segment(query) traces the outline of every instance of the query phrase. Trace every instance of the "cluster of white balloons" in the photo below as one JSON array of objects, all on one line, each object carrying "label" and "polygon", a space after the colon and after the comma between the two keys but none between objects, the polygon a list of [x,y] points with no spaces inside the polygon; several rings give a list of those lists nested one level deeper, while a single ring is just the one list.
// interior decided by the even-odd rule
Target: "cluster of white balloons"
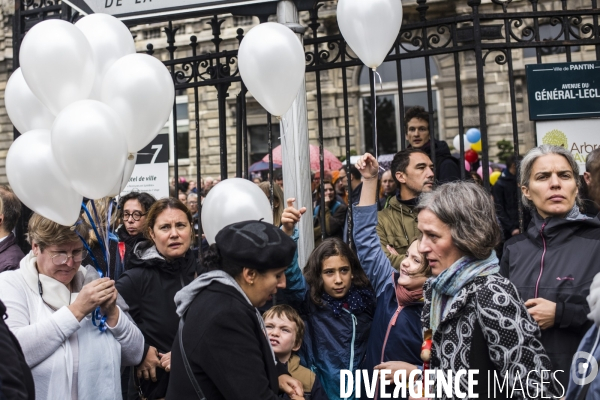
[{"label": "cluster of white balloons", "polygon": [[158,59],[145,54],[136,54],[134,40],[127,27],[117,19],[105,14],[92,14],[81,19],[75,25],[61,20],[50,20],[39,23],[27,33],[21,45],[19,59],[21,67],[14,72],[8,81],[5,93],[6,108],[12,123],[22,134],[12,145],[7,154],[6,169],[10,185],[22,202],[36,212],[60,224],[71,225],[77,220],[83,197],[94,199],[118,195],[128,182],[136,161],[136,153],[152,141],[169,118],[174,100],[174,86],[170,73]]}]

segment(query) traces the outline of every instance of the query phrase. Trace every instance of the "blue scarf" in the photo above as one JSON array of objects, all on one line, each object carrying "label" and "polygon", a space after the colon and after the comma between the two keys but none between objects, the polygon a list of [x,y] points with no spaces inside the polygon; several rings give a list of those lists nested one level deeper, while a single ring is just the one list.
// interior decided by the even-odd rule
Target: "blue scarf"
[{"label": "blue scarf", "polygon": [[[478,260],[471,257],[462,257],[432,280],[431,285],[432,295],[430,317],[430,327],[434,333],[440,323],[447,315],[454,297],[463,288],[477,277],[490,275],[499,272],[498,259],[494,250],[486,260]],[[443,296],[450,296],[447,302],[447,306],[443,308]]]},{"label": "blue scarf", "polygon": [[358,288],[353,285],[352,286],[345,297],[341,299],[336,299],[324,292],[321,298],[330,305],[335,317],[341,317],[344,308],[354,314],[361,314],[366,308],[374,303],[374,292],[369,288]]}]

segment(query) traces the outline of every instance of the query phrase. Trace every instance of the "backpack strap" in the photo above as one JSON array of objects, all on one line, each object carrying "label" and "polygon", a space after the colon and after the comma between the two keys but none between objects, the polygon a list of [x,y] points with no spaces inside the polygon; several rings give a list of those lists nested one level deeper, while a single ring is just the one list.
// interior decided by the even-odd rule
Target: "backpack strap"
[{"label": "backpack strap", "polygon": [[186,372],[191,383],[197,395],[200,400],[207,400],[203,393],[198,382],[195,377],[192,370],[186,355],[183,344],[182,337],[182,333],[185,322],[184,321],[185,315],[180,318],[178,331],[180,352],[182,357]]}]

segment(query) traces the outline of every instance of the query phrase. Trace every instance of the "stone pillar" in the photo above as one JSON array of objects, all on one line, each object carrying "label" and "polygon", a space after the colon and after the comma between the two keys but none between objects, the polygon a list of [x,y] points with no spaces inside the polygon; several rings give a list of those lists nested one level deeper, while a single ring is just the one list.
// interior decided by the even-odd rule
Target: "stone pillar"
[{"label": "stone pillar", "polygon": [[[311,174],[310,167],[306,89],[304,80],[292,106],[284,116],[280,122],[282,153],[282,164],[285,199],[290,198],[296,198],[295,208],[307,207],[307,211],[299,223],[298,261],[300,268],[304,268],[309,256],[314,248],[312,209]],[[298,37],[301,42],[305,28],[299,24],[298,11],[293,1],[289,0],[278,1],[277,10],[277,21],[289,27]]]}]

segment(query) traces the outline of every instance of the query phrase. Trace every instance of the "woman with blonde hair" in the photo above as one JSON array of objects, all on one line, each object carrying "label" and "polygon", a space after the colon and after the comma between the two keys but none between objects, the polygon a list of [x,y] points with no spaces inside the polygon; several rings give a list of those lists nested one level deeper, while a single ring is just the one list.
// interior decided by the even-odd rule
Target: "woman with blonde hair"
[{"label": "woman with blonde hair", "polygon": [[[6,305],[8,318],[6,322],[19,341],[28,364],[32,371],[37,399],[121,399],[120,366],[137,365],[142,360],[143,338],[140,331],[127,315],[127,304],[120,299],[113,280],[100,277],[94,267],[80,265],[86,254],[82,241],[88,239],[89,232],[87,224],[80,219],[73,227],[62,226],[35,213],[29,221],[28,232],[32,249],[21,262],[20,269],[0,274],[0,297]],[[103,319],[97,320],[95,310],[99,307]]]},{"label": "woman with blonde hair", "polygon": [[[284,206],[284,196],[283,191],[279,185],[273,185],[273,224],[278,227],[282,226],[281,225],[281,217],[283,212]],[[270,192],[271,188],[270,182],[262,182],[257,185],[265,194],[270,201],[271,196]]]},{"label": "woman with blonde hair", "polygon": [[420,365],[423,361],[420,356],[423,339],[421,324],[421,314],[424,304],[423,285],[432,274],[431,269],[425,256],[418,251],[418,240],[414,240],[409,246],[397,272],[382,250],[377,232],[378,214],[376,199],[379,164],[371,154],[365,154],[356,165],[363,178],[363,186],[359,203],[354,208],[354,241],[359,259],[375,291],[377,298],[377,304],[369,338],[364,367],[371,372],[375,369],[393,369],[398,362],[406,362]]}]

